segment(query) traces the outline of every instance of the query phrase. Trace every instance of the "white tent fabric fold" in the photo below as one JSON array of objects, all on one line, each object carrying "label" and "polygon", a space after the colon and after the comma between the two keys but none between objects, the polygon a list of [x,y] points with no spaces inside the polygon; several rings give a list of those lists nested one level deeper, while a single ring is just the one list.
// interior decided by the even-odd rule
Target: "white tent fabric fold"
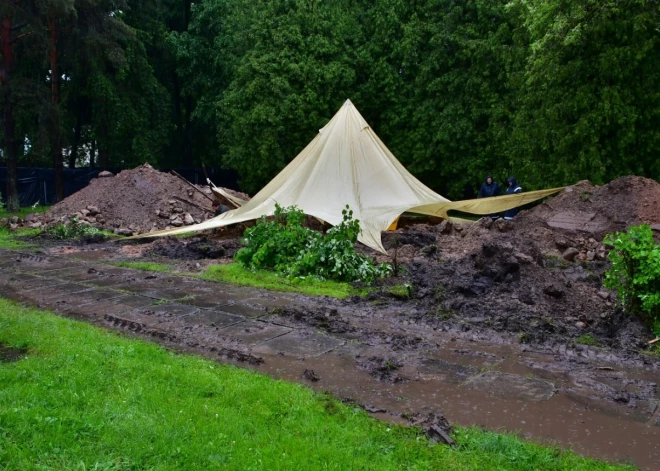
[{"label": "white tent fabric fold", "polygon": [[286,207],[295,205],[307,214],[334,225],[341,223],[343,210],[347,204],[353,211],[353,217],[359,220],[361,230],[359,241],[376,250],[385,253],[381,240],[381,232],[386,230],[396,218],[406,211],[448,218],[447,210],[456,210],[479,214],[488,214],[513,208],[555,193],[561,189],[545,190],[491,198],[453,202],[434,192],[409,173],[372,130],[349,99],[338,112],[296,158],[256,195],[238,208],[199,224],[141,235],[136,237],[165,236],[220,227],[272,215],[276,204]]}]

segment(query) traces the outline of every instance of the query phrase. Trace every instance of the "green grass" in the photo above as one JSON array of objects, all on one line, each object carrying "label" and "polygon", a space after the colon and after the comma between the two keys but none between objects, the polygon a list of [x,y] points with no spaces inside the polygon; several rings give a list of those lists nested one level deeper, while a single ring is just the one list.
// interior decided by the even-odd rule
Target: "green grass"
[{"label": "green grass", "polygon": [[0,248],[13,250],[26,249],[31,248],[33,245],[21,239],[24,238],[34,236],[40,233],[41,229],[19,229],[13,232],[5,227],[0,227]]},{"label": "green grass", "polygon": [[253,271],[246,269],[237,263],[222,265],[215,265],[208,268],[200,277],[204,280],[226,282],[240,285],[257,287],[277,291],[296,292],[309,295],[325,295],[342,299],[354,295],[364,295],[367,290],[357,290],[347,283],[332,281],[320,281],[311,277],[290,279],[277,275],[273,272],[261,270]]},{"label": "green grass", "polygon": [[173,273],[173,267],[169,265],[161,263],[151,262],[144,262],[122,261],[115,262],[108,262],[112,265],[119,267],[131,268],[140,270],[145,271],[150,271],[166,273]]},{"label": "green grass", "polygon": [[524,442],[513,436],[462,428],[455,433],[456,448],[430,444],[417,430],[374,420],[362,411],[306,388],[192,356],[176,354],[154,344],[126,338],[89,325],[28,308],[0,299],[0,344],[28,349],[25,359],[0,365],[0,458],[3,471],[26,470],[318,470],[348,469],[363,470],[534,470],[613,470],[632,469],[596,462],[557,449]]},{"label": "green grass", "polygon": [[17,216],[22,219],[29,214],[36,214],[45,212],[50,209],[50,206],[41,206],[33,207],[29,206],[25,207],[21,207],[18,212],[12,213],[6,211],[6,207],[4,205],[0,210],[0,219],[5,218],[10,218],[14,216]]},{"label": "green grass", "polygon": [[595,346],[599,346],[600,342],[591,335],[589,334],[585,334],[575,339],[573,343],[577,344]]},{"label": "green grass", "polygon": [[386,290],[389,294],[399,299],[410,299],[413,294],[413,290],[412,286],[408,283],[403,283],[405,284],[400,284],[388,287]]}]

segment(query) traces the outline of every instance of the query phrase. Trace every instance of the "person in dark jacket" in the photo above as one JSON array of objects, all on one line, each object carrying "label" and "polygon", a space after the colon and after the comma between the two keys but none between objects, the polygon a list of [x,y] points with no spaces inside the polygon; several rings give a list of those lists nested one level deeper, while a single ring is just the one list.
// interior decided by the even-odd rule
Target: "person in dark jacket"
[{"label": "person in dark jacket", "polygon": [[[509,177],[507,181],[508,186],[506,192],[507,195],[521,193],[523,189],[517,183],[516,179],[513,177]],[[507,210],[504,214],[504,220],[511,220],[518,214],[519,210],[517,207],[513,209]]]},{"label": "person in dark jacket", "polygon": [[[500,187],[498,183],[494,181],[492,175],[488,175],[485,182],[482,184],[477,197],[480,198],[499,196],[501,195],[501,191]],[[494,221],[500,217],[499,214],[491,214],[490,216]]]},{"label": "person in dark jacket", "polygon": [[499,196],[501,195],[501,191],[500,187],[498,183],[494,181],[492,176],[488,175],[485,182],[482,184],[478,194],[478,198],[488,197]]}]

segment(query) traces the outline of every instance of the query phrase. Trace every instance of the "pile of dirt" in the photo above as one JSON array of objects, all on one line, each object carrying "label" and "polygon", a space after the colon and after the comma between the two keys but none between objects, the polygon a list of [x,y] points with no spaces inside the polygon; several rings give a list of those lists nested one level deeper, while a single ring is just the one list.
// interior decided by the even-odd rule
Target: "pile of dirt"
[{"label": "pile of dirt", "polygon": [[649,224],[660,237],[660,183],[643,177],[625,176],[602,186],[596,186],[586,181],[582,181],[529,210],[523,211],[512,221],[498,220],[493,222],[489,216],[471,225],[453,224],[447,220],[437,225],[420,224],[404,227],[393,232],[383,233],[383,243],[391,259],[396,254],[397,258],[404,262],[418,257],[436,253],[441,248],[443,257],[457,258],[478,249],[483,241],[509,232],[524,242],[532,242],[543,254],[561,257],[568,261],[586,262],[606,260],[608,248],[602,243],[604,236],[640,224]]},{"label": "pile of dirt", "polygon": [[81,222],[124,235],[135,234],[199,223],[213,216],[210,190],[206,189],[208,198],[174,175],[156,170],[147,163],[137,168],[123,171],[115,176],[109,174],[91,181],[89,185],[51,208],[44,216],[44,224],[65,222],[74,216]]}]

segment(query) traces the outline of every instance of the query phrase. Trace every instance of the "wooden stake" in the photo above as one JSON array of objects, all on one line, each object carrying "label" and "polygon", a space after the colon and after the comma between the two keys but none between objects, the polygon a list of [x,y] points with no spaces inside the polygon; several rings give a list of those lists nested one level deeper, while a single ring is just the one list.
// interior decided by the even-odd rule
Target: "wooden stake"
[{"label": "wooden stake", "polygon": [[183,177],[176,172],[176,171],[172,170],[171,173],[178,177],[180,179],[188,185],[208,199],[213,203],[214,199],[209,196],[198,188]]}]

